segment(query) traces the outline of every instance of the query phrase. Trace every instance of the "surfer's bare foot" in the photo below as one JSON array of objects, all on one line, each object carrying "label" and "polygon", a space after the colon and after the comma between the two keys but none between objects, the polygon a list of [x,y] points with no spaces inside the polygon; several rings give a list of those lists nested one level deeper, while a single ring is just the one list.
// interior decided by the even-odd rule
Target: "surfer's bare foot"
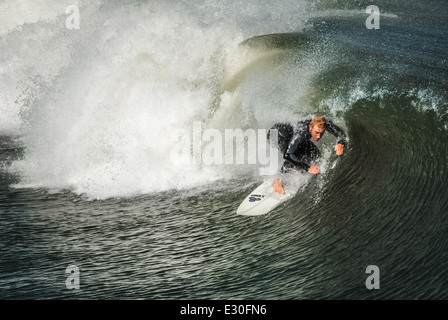
[{"label": "surfer's bare foot", "polygon": [[284,188],[283,190],[282,182],[278,179],[276,179],[273,184],[274,191],[277,193],[284,195],[285,193]]},{"label": "surfer's bare foot", "polygon": [[308,171],[310,173],[314,174],[318,174],[320,173],[320,169],[316,166],[311,166]]}]

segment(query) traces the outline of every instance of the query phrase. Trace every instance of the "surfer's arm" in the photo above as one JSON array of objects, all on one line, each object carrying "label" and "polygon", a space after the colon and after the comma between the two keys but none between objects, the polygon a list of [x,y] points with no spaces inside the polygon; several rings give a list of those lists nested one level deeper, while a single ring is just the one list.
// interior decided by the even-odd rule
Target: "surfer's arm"
[{"label": "surfer's arm", "polygon": [[337,144],[341,144],[344,147],[346,147],[347,143],[346,136],[345,132],[339,127],[333,123],[329,120],[325,119],[325,124],[326,130],[337,138]]},{"label": "surfer's arm", "polygon": [[327,130],[338,139],[335,148],[334,148],[337,155],[341,155],[343,154],[343,150],[347,143],[345,132],[339,127],[337,126],[329,120],[325,120],[326,125],[325,123],[326,130]]},{"label": "surfer's arm", "polygon": [[309,170],[311,166],[307,163],[303,161],[297,157],[293,154],[289,154],[285,153],[284,158],[286,160],[290,162],[295,166],[304,170],[307,171]]},{"label": "surfer's arm", "polygon": [[295,166],[304,170],[308,171],[310,167],[310,164],[306,163],[295,154],[301,144],[302,143],[303,143],[306,138],[302,131],[294,135],[289,144],[287,149],[284,154],[283,158],[291,163]]}]

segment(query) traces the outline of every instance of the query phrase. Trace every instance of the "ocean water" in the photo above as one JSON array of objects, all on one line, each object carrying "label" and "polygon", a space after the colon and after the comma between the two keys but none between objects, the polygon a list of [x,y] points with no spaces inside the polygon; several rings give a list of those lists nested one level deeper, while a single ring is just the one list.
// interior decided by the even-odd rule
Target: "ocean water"
[{"label": "ocean water", "polygon": [[[380,12],[378,29],[367,28],[369,1],[175,1],[81,1],[0,1],[0,299],[76,299],[219,300],[448,299],[448,216],[448,169],[448,19],[445,1],[374,1]],[[326,134],[319,146],[323,153],[320,176],[296,175],[302,186],[296,196],[262,217],[237,216],[235,211],[248,193],[270,176],[260,175],[261,162],[249,163],[250,154],[267,148],[259,139],[255,148],[236,148],[231,163],[206,163],[207,158],[219,159],[219,153],[201,153],[213,142],[203,137],[200,147],[195,146],[195,125],[224,137],[227,129],[263,131],[279,121],[298,121],[317,115],[328,117],[346,131],[349,143],[342,158],[332,154],[334,139]],[[79,289],[69,289],[67,269],[70,265],[78,267]],[[371,274],[365,268],[374,265],[379,269],[378,289],[367,289]],[[177,163],[179,148],[197,159],[198,149],[203,161]],[[241,156],[246,160],[241,164],[234,160]]]}]

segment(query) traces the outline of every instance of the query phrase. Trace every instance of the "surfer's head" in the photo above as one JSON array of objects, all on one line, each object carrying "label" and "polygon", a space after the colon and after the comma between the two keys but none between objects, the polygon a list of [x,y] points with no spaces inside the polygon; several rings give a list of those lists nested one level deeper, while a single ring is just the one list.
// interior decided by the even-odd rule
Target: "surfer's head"
[{"label": "surfer's head", "polygon": [[316,117],[311,120],[310,125],[309,131],[310,131],[312,137],[315,141],[319,141],[323,135],[325,131],[325,120],[321,117]]}]

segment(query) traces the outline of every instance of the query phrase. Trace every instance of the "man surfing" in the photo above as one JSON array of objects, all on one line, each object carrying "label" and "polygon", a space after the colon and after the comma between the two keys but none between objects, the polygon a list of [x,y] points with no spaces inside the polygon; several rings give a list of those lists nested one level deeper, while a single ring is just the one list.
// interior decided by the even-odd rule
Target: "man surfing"
[{"label": "man surfing", "polygon": [[[342,155],[344,148],[347,145],[345,132],[329,120],[322,117],[314,117],[313,119],[302,121],[295,127],[288,123],[277,123],[271,129],[278,129],[278,141],[279,149],[284,152],[283,157],[285,160],[281,169],[283,173],[293,170],[300,171],[304,171],[313,174],[320,174],[320,169],[312,163],[322,155],[319,150],[311,140],[319,141],[327,130],[338,139],[334,149],[337,155]],[[285,194],[282,183],[280,179],[276,179],[273,184],[274,191],[280,194]]]}]

